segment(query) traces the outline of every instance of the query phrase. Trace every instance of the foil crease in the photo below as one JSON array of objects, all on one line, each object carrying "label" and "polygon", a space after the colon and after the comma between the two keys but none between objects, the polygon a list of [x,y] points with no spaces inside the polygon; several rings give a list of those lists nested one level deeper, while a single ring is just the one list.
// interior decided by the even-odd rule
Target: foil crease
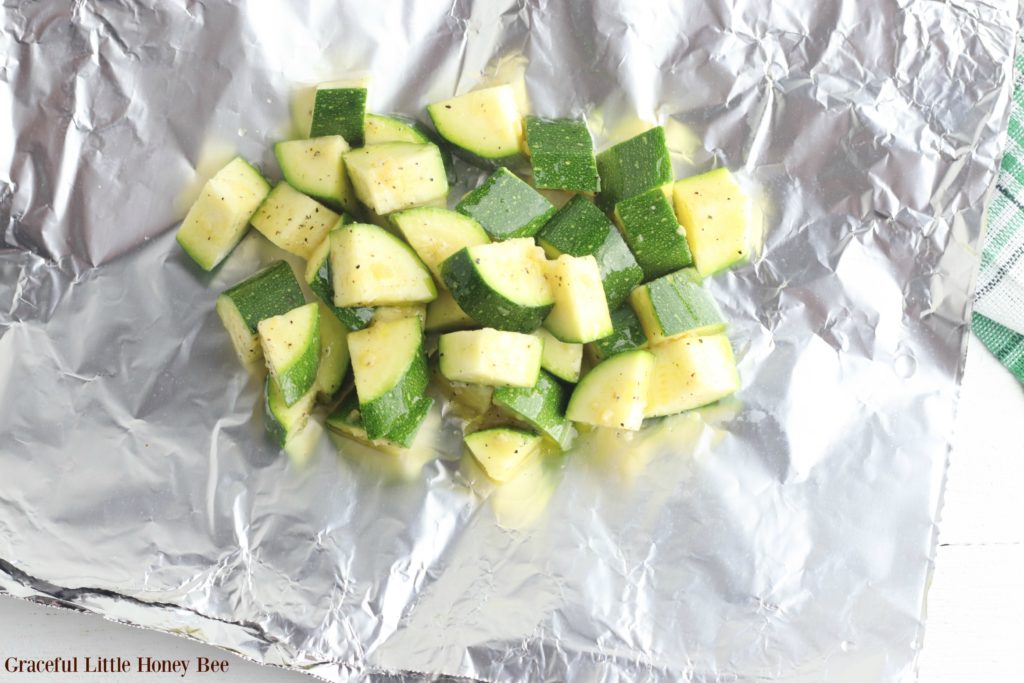
[{"label": "foil crease", "polygon": [[[97,612],[116,620],[196,638],[253,659],[340,681],[428,680],[444,675],[484,681],[909,681],[923,636],[925,599],[964,352],[982,219],[1001,155],[1019,10],[1016,1],[593,2],[495,1],[248,3],[77,0],[3,3],[0,50],[0,328],[0,589],[16,596]],[[734,400],[701,412],[661,421],[631,440],[617,433],[587,437],[573,455],[543,460],[508,487],[493,489],[465,462],[452,420],[435,416],[435,439],[419,457],[393,460],[324,439],[304,464],[288,460],[263,435],[259,381],[240,369],[213,310],[214,297],[272,255],[267,242],[251,234],[215,273],[202,276],[173,242],[174,228],[204,177],[234,151],[276,173],[270,144],[287,136],[292,89],[354,72],[372,76],[371,109],[424,116],[424,104],[487,82],[514,81],[541,115],[587,115],[600,147],[656,121],[668,130],[678,177],[722,165],[735,169],[757,198],[766,229],[763,249],[753,263],[710,280],[732,324],[744,387]]]}]

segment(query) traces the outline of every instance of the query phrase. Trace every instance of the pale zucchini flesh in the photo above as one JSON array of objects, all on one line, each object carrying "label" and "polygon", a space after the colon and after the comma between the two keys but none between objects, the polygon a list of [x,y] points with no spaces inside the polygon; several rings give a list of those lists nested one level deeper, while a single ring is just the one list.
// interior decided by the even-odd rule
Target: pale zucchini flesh
[{"label": "pale zucchini flesh", "polygon": [[375,145],[353,150],[344,155],[345,164],[356,195],[365,204],[376,213],[382,215],[434,201],[446,196],[448,192],[447,178],[439,148],[432,144],[395,142]]},{"label": "pale zucchini flesh", "polygon": [[542,327],[532,333],[543,341],[543,347],[541,361],[542,368],[559,378],[570,383],[576,383],[580,377],[584,348],[583,344],[562,342],[555,337],[547,330]]},{"label": "pale zucchini flesh", "polygon": [[485,328],[480,330],[459,331],[441,335],[438,344],[439,363],[441,372],[448,380],[494,386],[510,386],[529,387],[535,385],[540,371],[543,343],[541,339],[531,335]]},{"label": "pale zucchini flesh", "polygon": [[540,436],[524,430],[498,427],[474,432],[465,436],[464,440],[470,451],[490,478],[498,482],[505,482],[512,478],[524,463],[539,452],[543,440]]},{"label": "pale zucchini flesh", "polygon": [[546,275],[554,300],[554,305],[543,325],[559,340],[572,343],[587,343],[610,335],[614,331],[598,265],[594,256],[575,257],[563,254],[554,261],[547,264]]},{"label": "pale zucchini flesh", "polygon": [[251,219],[252,225],[270,241],[281,249],[307,259],[339,220],[338,214],[298,191],[284,181],[276,185],[257,210]]},{"label": "pale zucchini flesh", "polygon": [[268,369],[279,385],[286,405],[291,406],[315,385],[319,366],[321,341],[320,336],[319,307],[316,302],[298,307],[284,314],[264,319],[259,323],[258,328],[263,353]]},{"label": "pale zucchini flesh", "polygon": [[668,415],[701,407],[722,399],[738,390],[740,382],[731,345],[727,337],[721,334],[706,336],[680,338],[651,348],[650,352],[654,355],[654,367],[647,397],[646,416],[658,416]]},{"label": "pale zucchini flesh", "polygon": [[634,431],[639,429],[643,422],[652,372],[654,368],[654,356],[647,350],[637,350],[619,354],[601,362],[582,378],[571,396],[566,413],[568,419],[589,425]]},{"label": "pale zucchini flesh", "polygon": [[341,227],[331,235],[330,261],[335,307],[383,306],[425,303],[437,298],[437,290],[429,271],[405,243],[378,226],[357,223]]},{"label": "pale zucchini flesh", "polygon": [[437,131],[448,141],[484,159],[499,159],[517,155],[522,152],[524,134],[521,114],[518,107],[514,89],[507,84],[471,92],[429,105],[427,109]]},{"label": "pale zucchini flesh", "polygon": [[286,182],[297,190],[337,210],[358,211],[358,206],[341,156],[350,149],[344,138],[336,135],[309,139],[280,142],[275,145],[275,155]]}]

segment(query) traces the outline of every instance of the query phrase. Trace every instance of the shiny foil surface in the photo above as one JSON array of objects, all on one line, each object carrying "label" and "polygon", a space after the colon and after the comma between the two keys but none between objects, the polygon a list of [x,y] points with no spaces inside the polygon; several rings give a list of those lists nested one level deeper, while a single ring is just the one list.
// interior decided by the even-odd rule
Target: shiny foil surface
[{"label": "shiny foil surface", "polygon": [[[408,2],[6,1],[0,50],[0,589],[17,596],[101,613],[112,619],[193,637],[262,662],[303,670],[333,681],[431,680],[443,675],[483,681],[910,681],[923,638],[925,605],[984,212],[1000,158],[1010,96],[1017,2],[876,0],[597,2],[426,0]],[[271,143],[289,136],[289,101],[296,87],[357,73],[371,76],[370,109],[425,117],[425,104],[491,82],[514,82],[538,115],[587,115],[600,148],[656,122],[666,125],[678,177],[720,166],[732,167],[757,199],[765,245],[753,262],[709,280],[729,319],[744,386],[735,398],[700,412],[657,421],[632,439],[616,433],[586,435],[570,455],[540,460],[512,483],[496,489],[463,456],[455,417],[432,414],[426,446],[397,459],[324,437],[306,459],[288,459],[264,436],[260,380],[241,369],[214,310],[214,297],[276,254],[254,231],[214,274],[201,274],[174,242],[174,229],[205,178],[237,151],[277,178]],[[481,177],[463,165],[459,192]]]}]

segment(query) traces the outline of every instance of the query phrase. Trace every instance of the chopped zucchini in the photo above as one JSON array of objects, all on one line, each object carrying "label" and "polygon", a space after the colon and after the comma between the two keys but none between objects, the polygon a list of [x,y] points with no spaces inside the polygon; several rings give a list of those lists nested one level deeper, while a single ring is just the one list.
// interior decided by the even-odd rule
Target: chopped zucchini
[{"label": "chopped zucchini", "polygon": [[412,446],[426,421],[434,399],[426,398],[413,406],[407,419],[402,421],[402,426],[398,428],[386,439],[370,439],[363,425],[362,416],[356,392],[350,392],[327,418],[326,423],[330,431],[358,442],[390,455],[397,456],[402,454],[406,448]]},{"label": "chopped zucchini", "polygon": [[253,226],[275,245],[286,251],[307,259],[327,235],[330,230],[339,220],[339,215],[293,188],[285,181],[276,185],[257,210],[251,220]]},{"label": "chopped zucchini", "polygon": [[328,402],[337,394],[347,373],[349,365],[349,351],[347,342],[348,330],[323,302],[317,302],[320,309],[319,323],[321,344],[320,359],[316,379],[318,395],[324,402]]},{"label": "chopped zucchini", "polygon": [[365,147],[347,152],[343,157],[351,181],[357,197],[373,211],[382,215],[431,202],[446,197],[448,190],[447,179],[439,149],[436,145],[399,142],[392,142]]},{"label": "chopped zucchini", "polygon": [[284,398],[284,393],[278,383],[273,376],[268,375],[265,382],[265,423],[267,431],[280,447],[284,447],[291,437],[300,432],[306,425],[312,412],[316,394],[316,387],[312,387],[297,400],[289,405]]},{"label": "chopped zucchini", "polygon": [[727,337],[721,334],[707,336],[679,338],[654,347],[650,350],[654,357],[654,368],[647,396],[646,416],[661,416],[682,412],[707,405],[734,393],[741,386],[731,345]]},{"label": "chopped zucchini", "polygon": [[569,401],[566,416],[571,420],[590,425],[635,431],[642,425],[654,363],[654,357],[651,352],[644,350],[635,350],[618,354],[598,364],[579,382]]},{"label": "chopped zucchini", "polygon": [[456,211],[477,221],[490,236],[497,240],[534,236],[555,212],[554,206],[542,195],[507,169],[503,167],[498,169],[487,178],[484,183],[464,196],[456,206]]},{"label": "chopped zucchini", "polygon": [[427,384],[426,358],[424,353],[422,328],[418,318],[410,317],[376,324],[366,329],[351,333],[348,338],[356,389],[358,395],[363,425],[370,439],[384,439],[407,446],[426,413],[423,404],[432,400],[424,395]]},{"label": "chopped zucchini", "polygon": [[364,143],[364,121],[367,92],[367,84],[365,80],[349,80],[324,83],[317,86],[313,106],[309,136],[313,137],[340,135],[353,147],[361,147]]},{"label": "chopped zucchini", "polygon": [[275,145],[274,150],[285,181],[295,189],[337,210],[358,211],[358,206],[341,156],[350,149],[342,136],[332,135],[317,138],[280,142]]},{"label": "chopped zucchini", "polygon": [[304,304],[303,294],[290,265],[284,261],[277,261],[247,279],[223,292],[217,299],[216,310],[225,328],[228,332],[236,352],[243,365],[258,361],[262,356],[257,326],[264,319],[284,313]]},{"label": "chopped zucchini", "polygon": [[335,306],[342,307],[380,306],[424,303],[436,299],[436,288],[429,272],[407,245],[396,237],[377,226],[359,223],[342,226],[331,234],[330,263]]},{"label": "chopped zucchini", "polygon": [[580,376],[584,348],[582,344],[562,342],[555,337],[547,330],[542,327],[532,333],[543,342],[541,361],[541,367],[562,380],[573,383],[577,382]]},{"label": "chopped zucchini", "polygon": [[441,263],[461,248],[490,243],[490,239],[478,222],[469,217],[448,209],[432,207],[419,207],[391,214],[389,218],[416,253],[438,280],[442,280],[440,269]]},{"label": "chopped zucchini", "polygon": [[538,327],[552,308],[554,301],[552,293],[544,274],[543,251],[529,237],[506,241],[464,248],[447,259],[441,267],[444,283],[460,307],[481,325],[509,331],[530,332]]},{"label": "chopped zucchini", "polygon": [[436,299],[427,305],[425,327],[426,332],[445,332],[478,327],[477,323],[469,315],[465,313],[447,290],[440,290]]},{"label": "chopped zucchini", "polygon": [[474,432],[465,436],[464,440],[470,451],[490,478],[498,482],[508,481],[527,460],[537,454],[540,450],[543,438],[527,430],[507,428],[493,428]]},{"label": "chopped zucchini", "polygon": [[750,200],[726,168],[720,168],[704,174],[680,180],[674,184],[675,211],[681,224],[686,228],[686,234],[697,270],[705,277],[748,258],[751,246],[752,208]]},{"label": "chopped zucchini", "polygon": [[610,212],[618,202],[657,187],[665,187],[666,191],[673,178],[673,169],[663,127],[656,127],[618,144],[598,154],[596,159],[600,177],[601,191],[598,197],[598,205]]},{"label": "chopped zucchini", "polygon": [[508,386],[531,387],[536,383],[540,371],[543,343],[540,338],[531,335],[485,328],[480,330],[458,331],[441,335],[438,344],[438,354],[440,371],[448,380],[494,386]]},{"label": "chopped zucchini", "polygon": [[399,115],[389,115],[367,114],[364,121],[366,146],[391,142],[434,143],[438,146],[446,172],[449,185],[457,181],[451,152],[447,144],[435,133],[429,130],[418,121]]},{"label": "chopped zucchini", "polygon": [[643,271],[645,280],[653,279],[694,264],[684,229],[679,224],[672,206],[659,187],[621,201],[615,207],[615,217],[626,241]]},{"label": "chopped zucchini", "polygon": [[520,156],[523,148],[523,125],[513,88],[509,84],[474,91],[453,98],[428,105],[427,110],[439,134],[454,145],[470,152],[473,156],[488,160],[502,161]]},{"label": "chopped zucchini", "polygon": [[422,305],[405,305],[403,306],[382,306],[374,309],[374,314],[372,320],[372,324],[376,324],[411,317],[415,317],[420,321],[421,325],[425,325],[426,315],[426,306]]},{"label": "chopped zucchini", "polygon": [[695,269],[687,268],[654,280],[635,289],[631,295],[631,304],[651,345],[656,345],[678,336],[700,336],[718,333],[725,329],[725,320],[717,305],[702,284],[702,279]]},{"label": "chopped zucchini", "polygon": [[565,409],[568,396],[567,390],[550,374],[542,370],[534,387],[499,387],[494,389],[492,402],[540,431],[563,450],[569,450],[575,438],[575,431],[571,422],[565,418]]},{"label": "chopped zucchini", "polygon": [[552,260],[563,254],[578,256],[594,255],[598,263],[606,299],[610,310],[619,307],[627,298],[631,290],[643,281],[643,272],[620,233],[604,213],[585,197],[577,195],[569,200],[545,225],[537,235],[538,242]]},{"label": "chopped zucchini", "polygon": [[257,169],[241,157],[236,157],[205,183],[198,198],[190,209],[177,232],[176,239],[186,253],[204,270],[209,271],[218,265],[233,249],[243,237],[248,227],[250,219],[270,190],[270,186]]},{"label": "chopped zucchini", "polygon": [[647,347],[647,339],[637,315],[629,304],[625,304],[610,312],[614,332],[610,335],[595,341],[588,345],[591,354],[596,361],[600,361],[622,352]]},{"label": "chopped zucchini", "polygon": [[264,319],[258,325],[260,340],[266,362],[271,374],[280,386],[283,400],[290,407],[312,388],[316,387],[321,347],[319,308],[317,303],[309,303],[282,314]]},{"label": "chopped zucchini", "polygon": [[600,181],[594,154],[593,143],[586,121],[569,119],[545,119],[533,116],[525,116],[525,140],[531,159],[535,187],[541,188],[594,193],[600,190]]},{"label": "chopped zucchini", "polygon": [[[335,228],[318,246],[310,256],[307,262],[305,272],[305,281],[312,291],[328,308],[339,321],[349,330],[358,330],[367,327],[374,315],[374,309],[370,307],[338,307],[334,305],[334,289],[330,257],[331,243],[338,228]],[[344,216],[338,226],[345,224]]]},{"label": "chopped zucchini", "polygon": [[554,298],[554,305],[543,325],[559,340],[572,343],[586,343],[610,335],[613,329],[596,259],[592,256],[577,257],[563,255],[547,264],[546,276]]}]

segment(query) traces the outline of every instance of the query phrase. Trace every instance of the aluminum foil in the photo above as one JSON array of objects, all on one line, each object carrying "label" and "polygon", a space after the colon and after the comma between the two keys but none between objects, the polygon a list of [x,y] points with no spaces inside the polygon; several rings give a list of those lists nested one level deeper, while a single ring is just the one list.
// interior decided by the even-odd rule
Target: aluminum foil
[{"label": "aluminum foil", "polygon": [[[250,3],[77,0],[4,3],[0,43],[0,380],[0,589],[18,596],[98,612],[112,619],[198,638],[259,661],[304,670],[333,681],[394,680],[448,675],[488,681],[910,681],[923,634],[925,598],[959,383],[982,218],[1002,148],[1018,9],[1016,0],[761,2],[494,1]],[[263,238],[251,234],[217,272],[201,276],[174,243],[172,232],[199,185],[226,156],[237,151],[276,173],[270,143],[287,136],[293,88],[357,71],[372,76],[371,109],[422,115],[424,104],[492,81],[514,81],[541,115],[587,115],[602,146],[654,121],[667,125],[679,176],[721,165],[735,169],[758,199],[767,233],[758,259],[709,283],[731,319],[744,387],[735,399],[710,410],[660,421],[632,440],[614,433],[588,437],[569,457],[544,459],[508,487],[490,488],[462,455],[453,423],[434,415],[430,442],[411,457],[392,459],[323,439],[303,464],[284,458],[262,433],[259,381],[240,369],[213,310],[214,296],[273,254]]]}]

